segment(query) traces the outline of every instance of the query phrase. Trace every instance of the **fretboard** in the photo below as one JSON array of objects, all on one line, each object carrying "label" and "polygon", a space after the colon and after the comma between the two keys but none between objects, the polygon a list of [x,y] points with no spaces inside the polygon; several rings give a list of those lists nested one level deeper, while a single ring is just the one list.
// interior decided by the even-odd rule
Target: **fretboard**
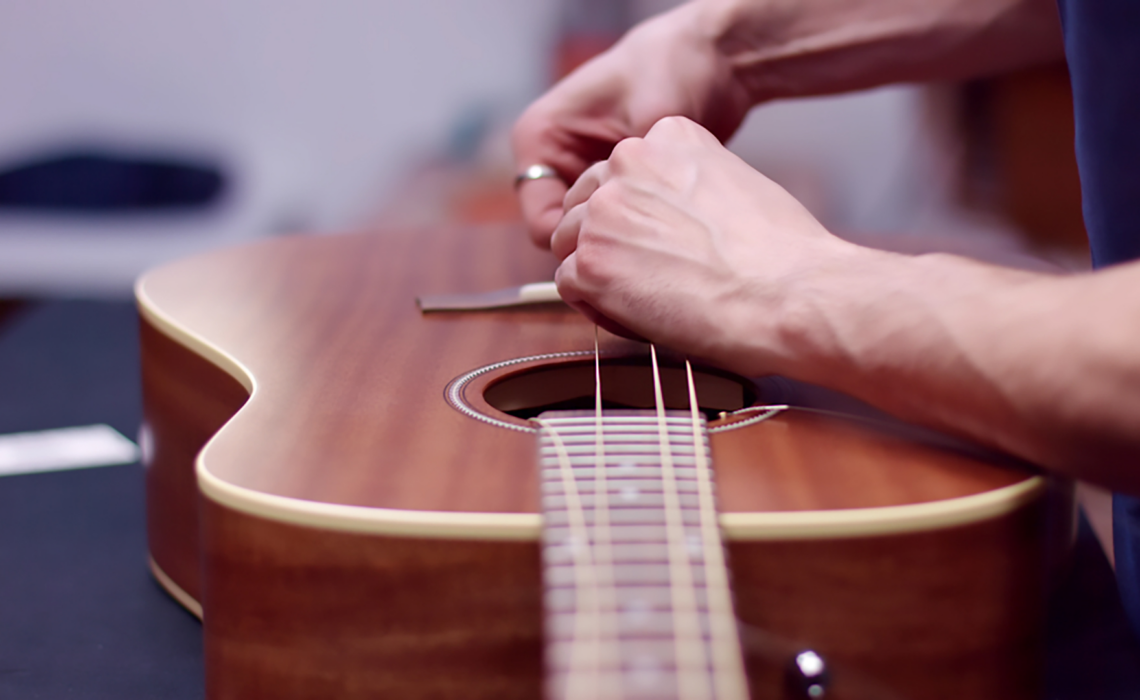
[{"label": "fretboard", "polygon": [[538,418],[542,497],[547,700],[592,700],[622,698],[745,700],[748,696],[716,512],[706,428],[686,411],[605,411],[600,418],[590,411],[549,411]]}]

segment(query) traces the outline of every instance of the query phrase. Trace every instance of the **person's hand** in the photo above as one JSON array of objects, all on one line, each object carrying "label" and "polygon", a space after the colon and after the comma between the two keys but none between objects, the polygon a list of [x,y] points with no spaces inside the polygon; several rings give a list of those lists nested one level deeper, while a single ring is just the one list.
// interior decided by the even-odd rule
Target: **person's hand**
[{"label": "person's hand", "polygon": [[608,161],[597,163],[583,174],[565,196],[565,213],[552,238],[552,251],[563,261],[555,276],[561,297],[604,327],[619,333],[642,337],[751,375],[776,369],[794,352],[785,345],[791,288],[797,279],[831,267],[849,264],[858,248],[831,235],[792,196],[727,150],[711,133],[688,119],[673,117],[661,120],[642,138],[629,138],[616,145]]},{"label": "person's hand", "polygon": [[561,217],[561,200],[567,188],[593,163],[607,158],[613,146],[624,138],[643,136],[656,121],[667,116],[685,116],[701,124],[722,141],[733,134],[751,106],[771,99],[845,92],[900,81],[958,80],[1064,58],[1055,3],[1044,0],[856,0],[848,3],[831,0],[693,0],[637,26],[608,51],[582,66],[533,104],[517,121],[512,138],[518,174],[535,165],[549,167],[559,176],[523,181],[518,189],[523,216],[533,240],[543,248]]},{"label": "person's hand", "polygon": [[562,202],[569,183],[573,183],[592,163],[606,159],[614,145],[627,137],[644,135],[654,123],[664,116],[683,115],[700,122],[722,139],[734,133],[752,103],[746,91],[737,81],[727,60],[716,48],[712,31],[699,6],[690,3],[635,27],[611,49],[582,66],[528,108],[515,125],[511,136],[518,173],[537,163],[553,168],[560,177],[520,182],[519,195],[523,215],[534,243],[547,248],[550,237],[562,216]]}]

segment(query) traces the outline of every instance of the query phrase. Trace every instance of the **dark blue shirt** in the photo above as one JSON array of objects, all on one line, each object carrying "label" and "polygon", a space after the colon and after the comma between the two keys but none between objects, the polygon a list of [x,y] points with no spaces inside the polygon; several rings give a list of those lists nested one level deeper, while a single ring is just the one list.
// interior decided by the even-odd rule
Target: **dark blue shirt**
[{"label": "dark blue shirt", "polygon": [[[1076,145],[1082,192],[1084,217],[1096,268],[1140,258],[1140,0],[1058,0],[1064,29],[1065,47],[1073,87],[1076,123]],[[1124,605],[1134,629],[1140,634],[1140,498],[1114,495],[1114,543],[1117,579]]]}]

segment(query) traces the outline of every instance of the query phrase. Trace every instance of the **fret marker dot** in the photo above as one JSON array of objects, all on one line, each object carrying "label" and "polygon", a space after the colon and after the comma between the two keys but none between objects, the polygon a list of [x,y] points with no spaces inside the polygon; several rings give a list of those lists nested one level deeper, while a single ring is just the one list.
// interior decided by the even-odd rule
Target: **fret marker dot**
[{"label": "fret marker dot", "polygon": [[562,545],[568,553],[572,554],[581,550],[583,544],[577,536],[570,535]]},{"label": "fret marker dot", "polygon": [[621,499],[626,502],[634,502],[638,500],[640,493],[639,488],[631,486],[622,487],[621,494]]},{"label": "fret marker dot", "polygon": [[648,655],[641,655],[632,659],[626,675],[632,686],[641,690],[651,689],[657,686],[661,677],[660,664],[656,658]]},{"label": "fret marker dot", "polygon": [[647,600],[640,598],[636,598],[628,601],[622,608],[622,621],[628,626],[632,628],[640,628],[650,621],[652,607]]}]

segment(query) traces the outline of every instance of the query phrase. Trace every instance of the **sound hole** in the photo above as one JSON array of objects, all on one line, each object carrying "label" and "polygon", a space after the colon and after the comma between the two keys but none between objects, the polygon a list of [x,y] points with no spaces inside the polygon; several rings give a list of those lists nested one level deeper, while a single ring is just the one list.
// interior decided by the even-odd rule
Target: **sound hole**
[{"label": "sound hole", "polygon": [[[549,410],[593,410],[595,406],[595,386],[594,363],[592,359],[530,368],[508,375],[485,387],[484,398],[488,404],[503,412],[522,419],[529,419]],[[651,409],[655,407],[652,371],[648,358],[619,358],[602,360],[601,377],[603,408]],[[718,418],[722,412],[730,412],[755,404],[758,397],[757,387],[748,379],[709,368],[694,367],[694,379],[700,409],[710,421]],[[660,367],[663,399],[667,409],[689,409],[688,386],[683,365],[667,364]]]}]

